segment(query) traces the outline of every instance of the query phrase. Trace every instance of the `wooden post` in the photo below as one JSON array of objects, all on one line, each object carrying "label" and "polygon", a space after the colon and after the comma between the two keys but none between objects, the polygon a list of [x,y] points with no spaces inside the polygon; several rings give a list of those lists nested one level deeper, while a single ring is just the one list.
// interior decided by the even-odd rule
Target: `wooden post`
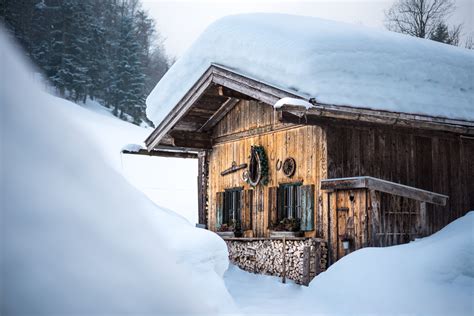
[{"label": "wooden post", "polygon": [[371,224],[371,246],[373,247],[380,246],[378,242],[378,238],[379,238],[377,234],[380,230],[380,221],[379,217],[380,213],[379,205],[379,201],[376,193],[375,190],[370,190],[369,193],[370,194],[371,208],[370,218]]},{"label": "wooden post", "polygon": [[428,234],[427,227],[426,208],[426,202],[420,202],[420,232],[422,237],[426,236]]},{"label": "wooden post", "polygon": [[198,220],[199,224],[207,225],[207,193],[208,171],[208,156],[206,151],[202,151],[198,153],[198,214]]},{"label": "wooden post", "polygon": [[321,271],[322,270],[321,265],[321,260],[322,256],[321,249],[321,242],[317,242],[315,248],[316,246],[315,255],[315,275],[317,276]]},{"label": "wooden post", "polygon": [[286,237],[283,237],[282,244],[283,242],[283,255],[282,270],[282,283],[286,283]]},{"label": "wooden post", "polygon": [[303,251],[303,279],[302,281],[303,285],[308,286],[310,281],[310,247],[306,246],[304,246]]}]

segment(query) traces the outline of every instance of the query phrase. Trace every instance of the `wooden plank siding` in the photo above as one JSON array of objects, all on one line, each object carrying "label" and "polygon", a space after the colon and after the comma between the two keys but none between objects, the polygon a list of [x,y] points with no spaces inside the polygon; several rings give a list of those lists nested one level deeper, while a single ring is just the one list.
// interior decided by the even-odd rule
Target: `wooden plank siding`
[{"label": "wooden plank siding", "polygon": [[[269,187],[277,187],[281,183],[301,182],[305,185],[314,185],[314,211],[315,227],[320,227],[317,232],[321,238],[323,233],[322,224],[323,217],[319,202],[320,198],[319,181],[321,177],[321,163],[325,161],[321,158],[322,136],[320,126],[306,126],[280,123],[276,116],[278,113],[270,106],[257,101],[242,100],[213,128],[213,148],[209,156],[209,184],[208,225],[209,229],[214,230],[216,221],[216,193],[232,187],[242,187],[246,190],[253,188],[242,180],[242,170],[222,176],[221,172],[230,167],[234,160],[237,164],[248,163],[252,144],[264,146],[269,162],[269,181],[267,185],[254,187],[252,215],[253,228],[244,232],[245,237],[269,237],[269,207],[276,207],[276,201],[270,204]],[[276,164],[278,160],[282,161],[288,157],[293,157],[296,161],[296,173],[290,178],[286,177],[281,170],[276,171]],[[309,237],[316,237],[316,229],[304,233]],[[262,131],[256,134],[252,134],[256,130]]]},{"label": "wooden plank siding", "polygon": [[[244,198],[251,206],[243,206],[250,212],[246,212],[244,238],[270,237],[269,223],[277,214],[277,188],[280,184],[301,182],[304,186],[314,185],[313,229],[304,233],[306,237],[321,237],[328,242],[329,263],[333,263],[347,253],[342,247],[342,239],[347,238],[351,240],[349,252],[368,246],[387,246],[399,244],[434,233],[453,220],[461,216],[474,207],[474,158],[474,139],[452,133],[443,133],[378,125],[320,124],[305,125],[293,123],[286,123],[281,120],[281,112],[275,111],[270,105],[254,100],[241,100],[211,129],[212,149],[209,153],[207,227],[211,230],[216,230],[217,194],[231,188],[240,187],[246,192],[252,191],[252,199]],[[237,165],[249,163],[251,146],[259,145],[264,147],[269,161],[269,183],[253,188],[242,179],[243,169],[222,176],[221,172],[231,167],[234,161]],[[367,185],[348,190],[338,187],[321,189],[321,179],[366,177]],[[296,159],[296,172],[290,179],[276,169],[277,160],[283,161],[287,156]],[[405,186],[385,186],[386,182],[371,178],[377,178],[413,187],[407,192]],[[424,190],[446,195],[450,199],[436,194],[428,194]]]},{"label": "wooden plank siding", "polygon": [[[435,133],[431,138],[425,134],[419,136],[415,131],[409,132],[397,129],[377,127],[369,128],[356,126],[352,127],[331,126],[326,128],[327,137],[328,167],[327,178],[339,178],[363,176],[371,176],[442,194],[449,196],[446,206],[427,204],[426,216],[428,225],[426,234],[434,233],[455,219],[463,215],[469,210],[474,208],[473,198],[474,190],[473,180],[474,172],[472,160],[474,147],[474,140],[470,138],[464,138],[454,134],[441,136]],[[401,220],[397,210],[405,209],[407,212],[415,207],[413,202],[408,199],[382,193],[380,209],[385,210],[393,210],[391,218],[381,217],[381,228],[387,230],[395,229],[394,234],[401,226]],[[388,241],[388,244],[396,244],[396,241]]]}]

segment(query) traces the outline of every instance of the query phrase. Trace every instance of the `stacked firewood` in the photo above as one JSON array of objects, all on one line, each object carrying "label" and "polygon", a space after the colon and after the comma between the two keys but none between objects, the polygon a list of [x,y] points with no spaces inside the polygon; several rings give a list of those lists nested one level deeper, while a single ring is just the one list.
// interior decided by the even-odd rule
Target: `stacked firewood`
[{"label": "stacked firewood", "polygon": [[304,250],[306,246],[309,251],[310,269],[308,272],[311,280],[318,272],[324,271],[326,267],[327,249],[325,243],[313,239],[291,240],[285,240],[285,251],[283,251],[283,245],[284,243],[282,239],[268,239],[264,240],[227,240],[230,261],[246,271],[283,277],[302,283],[304,279],[303,270]]}]

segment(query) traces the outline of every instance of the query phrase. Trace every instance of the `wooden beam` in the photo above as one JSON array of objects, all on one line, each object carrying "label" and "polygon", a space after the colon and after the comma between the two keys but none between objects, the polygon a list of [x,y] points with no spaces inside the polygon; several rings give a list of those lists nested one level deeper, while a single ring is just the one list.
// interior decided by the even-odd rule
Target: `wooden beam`
[{"label": "wooden beam", "polygon": [[232,98],[228,98],[214,114],[200,127],[198,131],[200,132],[207,131],[211,129],[236,105],[239,101],[238,99]]},{"label": "wooden beam", "polygon": [[203,149],[212,149],[212,143],[210,135],[206,133],[195,132],[191,132],[172,130],[169,134],[173,138],[174,142],[174,146],[181,147],[189,147]]},{"label": "wooden beam", "polygon": [[321,190],[343,190],[361,188],[365,188],[394,195],[410,198],[419,201],[445,206],[447,202],[448,196],[397,183],[373,177],[363,176],[365,177],[342,178],[321,180]]},{"label": "wooden beam", "polygon": [[259,101],[272,105],[280,99],[286,97],[300,97],[294,92],[272,86],[273,85],[243,75],[219,65],[213,64],[208,69],[186,94],[159,124],[151,134],[145,141],[146,146],[150,150],[159,144],[161,140],[171,129],[191,108],[208,89],[214,89],[214,85],[222,86],[240,93]]},{"label": "wooden beam", "polygon": [[208,216],[207,214],[208,210],[207,206],[208,200],[208,189],[209,167],[209,159],[207,151],[202,151],[198,153],[198,179],[197,177],[198,183],[198,223],[202,225],[207,226],[207,220]]},{"label": "wooden beam", "polygon": [[131,151],[123,150],[122,152],[123,154],[136,155],[154,156],[159,157],[181,158],[186,158],[197,159],[199,154],[190,152],[173,151],[155,150],[149,151],[145,149],[141,149],[138,151]]},{"label": "wooden beam", "polygon": [[161,142],[161,140],[178,121],[189,109],[212,83],[212,67],[210,67],[193,86],[178,103],[167,115],[159,124],[151,134],[146,138],[145,143],[148,149],[151,150]]},{"label": "wooden beam", "polygon": [[192,146],[183,147],[172,145],[164,144],[160,143],[159,145],[155,146],[155,149],[153,150],[164,151],[184,152],[197,153],[202,150],[204,149]]},{"label": "wooden beam", "polygon": [[[220,65],[213,64],[208,69],[194,85],[174,107],[145,141],[146,146],[150,150],[159,144],[161,140],[185,114],[189,111],[208,89],[215,90],[215,86],[221,86],[267,104],[272,105],[282,98],[286,97],[308,99],[296,92],[281,88],[226,68]],[[278,111],[285,111],[305,120],[309,117],[315,119],[319,117],[330,118],[339,121],[363,122],[388,125],[389,126],[403,127],[432,130],[445,131],[470,136],[474,135],[474,121],[451,119],[430,116],[353,107],[327,104],[320,103],[310,100],[314,107],[307,109],[297,106],[285,105]],[[309,122],[303,122],[299,120],[297,124],[312,124]]]},{"label": "wooden beam", "polygon": [[403,128],[422,129],[434,130],[469,135],[474,135],[474,122],[463,120],[458,120],[422,115],[357,108],[345,106],[340,106],[316,104],[310,110],[303,107],[286,105],[276,110],[283,112],[280,118],[281,122],[286,123],[315,125],[334,124],[340,124],[357,122],[363,124],[377,124]]},{"label": "wooden beam", "polygon": [[224,96],[230,98],[234,98],[242,100],[256,100],[251,97],[247,95],[230,89],[223,86],[219,86],[218,89],[218,93],[220,96]]}]

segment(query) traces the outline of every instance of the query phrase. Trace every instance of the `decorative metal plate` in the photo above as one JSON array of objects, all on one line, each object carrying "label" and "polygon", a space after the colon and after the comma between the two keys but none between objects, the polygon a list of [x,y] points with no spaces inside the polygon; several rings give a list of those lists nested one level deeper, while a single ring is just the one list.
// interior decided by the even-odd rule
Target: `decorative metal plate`
[{"label": "decorative metal plate", "polygon": [[282,168],[284,174],[288,177],[292,177],[294,174],[296,170],[296,162],[294,158],[290,157],[284,160]]}]

